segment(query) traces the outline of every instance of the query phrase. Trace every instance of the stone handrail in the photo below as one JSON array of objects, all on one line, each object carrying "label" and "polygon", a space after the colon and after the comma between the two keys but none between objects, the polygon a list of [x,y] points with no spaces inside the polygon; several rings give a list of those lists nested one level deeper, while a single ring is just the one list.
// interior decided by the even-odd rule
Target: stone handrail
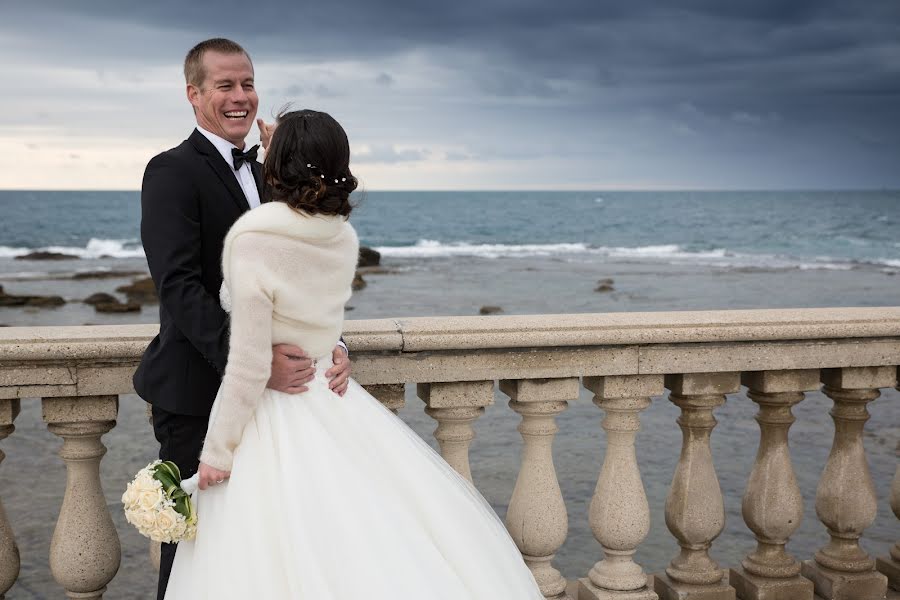
[{"label": "stone handrail", "polygon": [[[814,595],[842,600],[884,599],[888,585],[900,590],[900,541],[887,556],[873,561],[857,541],[874,519],[877,500],[861,440],[869,402],[897,383],[900,360],[900,307],[472,317],[446,317],[347,321],[344,336],[351,351],[355,379],[393,411],[404,405],[404,384],[415,383],[428,413],[438,424],[435,434],[445,460],[470,480],[469,447],[474,435],[472,424],[495,399],[495,380],[521,418],[522,462],[507,514],[507,525],[547,599],[572,597],[572,589],[551,562],[566,538],[568,519],[551,457],[557,418],[584,386],[594,394],[594,403],[604,412],[608,446],[588,515],[591,528],[605,555],[578,583],[577,599],[774,599],[811,600]],[[60,455],[67,465],[67,486],[51,549],[51,572],[71,597],[100,598],[119,566],[119,543],[99,483],[99,463],[106,450],[99,438],[115,425],[118,395],[132,393],[131,376],[157,325],[0,328],[0,440],[12,434],[21,398],[42,397],[44,420],[64,440]],[[724,505],[708,439],[716,423],[712,412],[743,385],[759,408],[760,445],[743,500],[743,517],[758,544],[739,566],[727,571],[709,557],[709,550],[724,524]],[[666,523],[682,549],[664,572],[648,577],[632,557],[648,533],[649,511],[634,447],[640,413],[667,389],[680,414],[683,444],[666,503]],[[787,443],[794,405],[819,386],[834,402],[835,436],[816,496],[817,514],[832,540],[811,558],[801,562],[786,553],[785,547],[804,510]],[[0,505],[0,597],[15,583],[20,567],[13,532]],[[889,502],[900,519],[900,468]]]}]

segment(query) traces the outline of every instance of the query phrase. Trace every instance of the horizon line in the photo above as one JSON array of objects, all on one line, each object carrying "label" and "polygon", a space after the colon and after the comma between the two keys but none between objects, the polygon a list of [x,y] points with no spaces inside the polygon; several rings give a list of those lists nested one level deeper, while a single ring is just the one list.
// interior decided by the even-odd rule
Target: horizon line
[{"label": "horizon line", "polygon": [[[797,187],[749,188],[730,187],[714,188],[669,187],[623,188],[555,188],[551,187],[529,188],[500,188],[406,189],[392,189],[386,188],[358,190],[352,193],[364,194],[369,192],[386,193],[464,193],[517,192],[595,193],[661,192],[683,193],[688,192],[755,192],[759,193],[784,192],[900,192],[900,187],[841,187],[827,188]],[[62,188],[13,188],[0,188],[0,192],[99,192],[122,193],[141,192],[141,188],[94,188],[84,187]]]}]

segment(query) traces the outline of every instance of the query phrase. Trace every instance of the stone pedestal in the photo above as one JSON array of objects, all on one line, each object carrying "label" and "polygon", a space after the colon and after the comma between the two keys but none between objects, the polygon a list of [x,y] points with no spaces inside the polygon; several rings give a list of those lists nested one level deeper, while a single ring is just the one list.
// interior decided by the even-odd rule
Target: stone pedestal
[{"label": "stone pedestal", "polygon": [[[877,558],[876,563],[877,570],[888,578],[889,587],[900,592],[900,540],[891,549],[888,556]],[[900,465],[896,470],[892,485],[891,496],[891,506],[895,516],[900,520]]]},{"label": "stone pedestal", "polygon": [[[2,504],[0,502],[0,600],[4,599],[5,595],[17,580],[20,570],[20,556],[12,528],[9,522]],[[0,442],[12,434],[15,428],[13,423],[20,411],[20,399],[0,399]],[[5,455],[0,449],[0,463],[4,461]]]},{"label": "stone pedestal", "polygon": [[602,425],[607,434],[607,445],[604,461],[590,506],[589,518],[593,534],[603,548],[604,558],[596,563],[585,578],[579,581],[579,600],[657,600],[657,594],[647,586],[647,576],[639,565],[634,562],[633,555],[648,533],[650,522],[649,507],[636,457],[635,439],[640,427],[639,414],[650,405],[652,397],[663,393],[663,377],[659,375],[636,375],[629,376],[585,377],[584,386],[595,394],[594,403],[606,413]]},{"label": "stone pedestal", "polygon": [[800,576],[801,564],[784,550],[788,540],[801,523],[804,505],[794,472],[788,444],[788,432],[795,419],[791,407],[804,400],[804,392],[819,389],[819,370],[787,370],[743,373],[742,383],[747,386],[749,398],[759,405],[759,412],[756,417],[760,427],[760,444],[743,499],[742,512],[745,522],[757,539],[757,548],[743,559],[741,568],[731,569],[729,581],[743,600],[814,600],[813,583]]},{"label": "stone pedestal", "polygon": [[671,390],[670,400],[682,410],[678,421],[683,433],[683,443],[680,456],[666,502],[666,524],[681,546],[680,554],[672,560],[665,573],[656,576],[655,589],[661,600],[735,600],[735,590],[728,584],[727,574],[709,554],[712,543],[723,530],[725,517],[723,498],[713,463],[710,445],[711,432],[717,423],[712,411],[725,402],[725,395],[740,390],[740,374],[735,372],[719,373],[701,373],[665,376],[665,386]]},{"label": "stone pedestal", "polygon": [[812,600],[814,596],[814,585],[810,580],[798,575],[793,577],[780,579],[767,577],[761,577],[748,573],[744,568],[731,569],[729,575],[729,584],[734,587],[738,597],[742,600],[796,600],[807,599]]},{"label": "stone pedestal", "polygon": [[887,577],[875,570],[875,562],[858,544],[863,531],[876,519],[877,497],[867,462],[863,440],[863,427],[868,418],[867,404],[880,396],[879,388],[896,386],[896,367],[855,367],[823,370],[824,392],[835,402],[831,413],[835,426],[833,445],[817,489],[816,514],[828,530],[830,541],[815,554],[815,559],[804,561],[801,574],[814,582],[817,595],[832,600],[881,600],[886,596]]},{"label": "stone pedestal", "polygon": [[50,566],[53,577],[65,590],[69,598],[99,600],[119,568],[121,556],[120,543],[105,500],[99,473],[100,462],[107,449],[99,439],[115,425],[118,403],[118,396],[85,396],[77,397],[44,398],[42,402],[44,417],[50,431],[63,439],[63,445],[59,453],[66,465],[67,478],[65,492],[51,543]]},{"label": "stone pedestal", "polygon": [[736,591],[729,583],[723,572],[723,578],[719,581],[709,584],[697,585],[676,581],[667,575],[657,575],[655,579],[655,590],[661,600],[736,600]]},{"label": "stone pedestal", "polygon": [[438,422],[434,435],[440,445],[442,457],[459,473],[473,483],[469,459],[469,447],[476,434],[471,424],[484,413],[484,407],[493,404],[494,392],[493,381],[422,383],[417,385],[417,395],[427,404],[426,413]]},{"label": "stone pedestal", "polygon": [[575,378],[534,380],[501,380],[500,389],[511,398],[508,406],[523,417],[518,428],[524,442],[521,465],[506,516],[506,526],[546,599],[568,600],[566,580],[552,564],[555,554],[565,541],[568,531],[568,517],[553,462],[552,445],[557,431],[556,416],[566,409],[569,401],[577,400],[579,393],[579,380]]},{"label": "stone pedestal", "polygon": [[837,571],[823,567],[814,560],[807,560],[802,563],[802,575],[814,583],[817,596],[831,600],[883,600],[886,596],[887,589],[886,576],[874,570],[856,573]]}]

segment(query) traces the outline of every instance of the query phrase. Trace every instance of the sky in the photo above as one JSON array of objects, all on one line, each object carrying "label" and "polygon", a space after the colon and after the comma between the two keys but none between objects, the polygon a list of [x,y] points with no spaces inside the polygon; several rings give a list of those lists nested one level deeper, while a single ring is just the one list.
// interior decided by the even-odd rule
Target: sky
[{"label": "sky", "polygon": [[185,95],[182,62],[187,49],[204,38],[224,36],[243,44],[254,61],[261,116],[272,117],[285,103],[329,112],[342,123],[351,141],[353,170],[367,190],[628,189],[795,189],[900,188],[900,3],[896,0],[577,0],[458,0],[432,3],[424,0],[234,1],[0,0],[0,75],[6,86],[0,97],[0,140],[6,157],[0,163],[0,189],[138,189],[148,159],[188,137],[195,121]]}]

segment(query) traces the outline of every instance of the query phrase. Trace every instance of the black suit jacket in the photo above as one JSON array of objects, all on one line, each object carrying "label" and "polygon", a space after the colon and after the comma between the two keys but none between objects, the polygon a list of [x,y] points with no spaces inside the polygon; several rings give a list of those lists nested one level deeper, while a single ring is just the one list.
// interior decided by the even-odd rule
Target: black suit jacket
[{"label": "black suit jacket", "polygon": [[[143,399],[164,410],[178,414],[209,416],[225,367],[228,351],[228,319],[218,300],[222,279],[221,256],[226,232],[249,206],[232,168],[213,145],[195,129],[190,137],[177,147],[155,156],[147,165],[142,183],[141,202],[142,210],[141,237],[151,274],[159,296],[160,332],[149,345],[133,378],[135,389]],[[253,161],[251,168],[262,198],[262,165]]]}]

